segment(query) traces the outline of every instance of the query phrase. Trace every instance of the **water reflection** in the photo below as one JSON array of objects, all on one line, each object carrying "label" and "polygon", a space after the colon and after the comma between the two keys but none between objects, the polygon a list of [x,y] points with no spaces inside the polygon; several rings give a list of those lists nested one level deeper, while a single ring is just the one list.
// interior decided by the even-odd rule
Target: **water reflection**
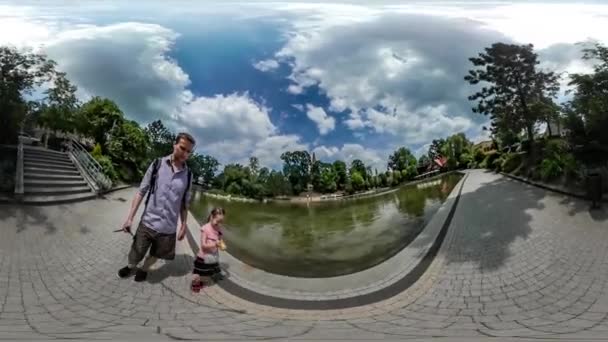
[{"label": "water reflection", "polygon": [[244,262],[269,272],[291,276],[310,277],[324,277],[348,274],[369,268],[391,257],[402,249],[414,239],[446,198],[461,177],[457,174],[451,174],[430,182],[403,187],[395,192],[375,197],[307,204],[283,203],[250,203],[221,200],[195,194],[192,209],[198,220],[204,219],[212,206],[221,206],[227,210],[226,225],[226,238],[230,253]]}]

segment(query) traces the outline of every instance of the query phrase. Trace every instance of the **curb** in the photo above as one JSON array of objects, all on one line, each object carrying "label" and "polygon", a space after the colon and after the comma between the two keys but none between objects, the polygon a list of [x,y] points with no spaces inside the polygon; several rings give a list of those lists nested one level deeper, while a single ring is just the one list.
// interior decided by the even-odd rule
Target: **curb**
[{"label": "curb", "polygon": [[[406,290],[417,282],[430,266],[438,252],[444,240],[459,203],[462,191],[468,175],[465,173],[458,186],[452,191],[458,191],[453,203],[444,221],[436,238],[422,259],[404,276],[393,284],[373,292],[361,295],[346,298],[319,300],[308,300],[283,298],[259,293],[255,291],[245,288],[232,281],[227,277],[216,284],[230,294],[250,302],[261,305],[287,309],[300,310],[315,310],[344,309],[372,304],[378,302],[388,299]],[[198,245],[190,229],[187,229],[187,240],[194,254],[198,253]]]},{"label": "curb", "polygon": [[[531,180],[517,176],[502,172],[500,174],[509,178],[531,185],[540,188],[550,191],[564,195],[572,197],[586,201],[590,201],[586,196],[579,194],[566,191],[558,188],[543,184],[535,182]],[[608,198],[603,197],[600,202],[604,203],[608,203]]]}]

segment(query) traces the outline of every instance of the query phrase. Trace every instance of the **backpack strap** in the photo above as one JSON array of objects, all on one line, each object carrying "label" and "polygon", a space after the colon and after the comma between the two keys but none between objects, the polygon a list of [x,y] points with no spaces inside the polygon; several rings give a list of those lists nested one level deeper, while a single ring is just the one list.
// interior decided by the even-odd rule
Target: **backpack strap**
[{"label": "backpack strap", "polygon": [[150,186],[146,200],[145,204],[146,208],[147,208],[151,195],[155,190],[156,186],[156,180],[158,172],[160,165],[160,158],[155,159],[155,160],[153,164],[153,168],[150,181]]},{"label": "backpack strap", "polygon": [[186,188],[183,195],[182,202],[182,207],[186,207],[186,197],[190,187],[192,180],[192,174],[190,170],[190,169],[187,170],[188,174],[187,175],[188,181],[186,185]]}]

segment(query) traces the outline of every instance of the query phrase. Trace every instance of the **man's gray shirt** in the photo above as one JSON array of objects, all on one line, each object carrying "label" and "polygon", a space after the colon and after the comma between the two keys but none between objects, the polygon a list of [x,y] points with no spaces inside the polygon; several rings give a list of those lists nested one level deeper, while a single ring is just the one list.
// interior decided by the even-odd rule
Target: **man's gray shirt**
[{"label": "man's gray shirt", "polygon": [[[156,185],[155,190],[150,199],[141,221],[143,225],[160,233],[167,234],[175,234],[177,229],[178,220],[182,203],[183,195],[188,183],[188,174],[186,165],[180,170],[176,169],[174,174],[171,164],[171,156],[166,156],[161,159],[160,164],[156,178]],[[150,189],[150,185],[153,168],[153,163],[151,163],[139,187],[139,193],[143,196],[145,202],[145,197]],[[191,197],[191,186],[186,196],[186,209]]]}]

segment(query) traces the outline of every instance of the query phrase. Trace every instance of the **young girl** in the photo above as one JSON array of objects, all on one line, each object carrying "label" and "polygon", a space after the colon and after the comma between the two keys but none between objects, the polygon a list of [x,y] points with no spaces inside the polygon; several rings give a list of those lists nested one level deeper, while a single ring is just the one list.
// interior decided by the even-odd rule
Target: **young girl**
[{"label": "young girl", "polygon": [[222,238],[222,232],[220,224],[223,222],[225,211],[221,208],[213,208],[205,224],[201,228],[201,232],[200,249],[194,262],[193,277],[191,287],[193,292],[198,293],[204,285],[200,277],[211,277],[221,273],[219,265],[219,250],[225,248]]}]

